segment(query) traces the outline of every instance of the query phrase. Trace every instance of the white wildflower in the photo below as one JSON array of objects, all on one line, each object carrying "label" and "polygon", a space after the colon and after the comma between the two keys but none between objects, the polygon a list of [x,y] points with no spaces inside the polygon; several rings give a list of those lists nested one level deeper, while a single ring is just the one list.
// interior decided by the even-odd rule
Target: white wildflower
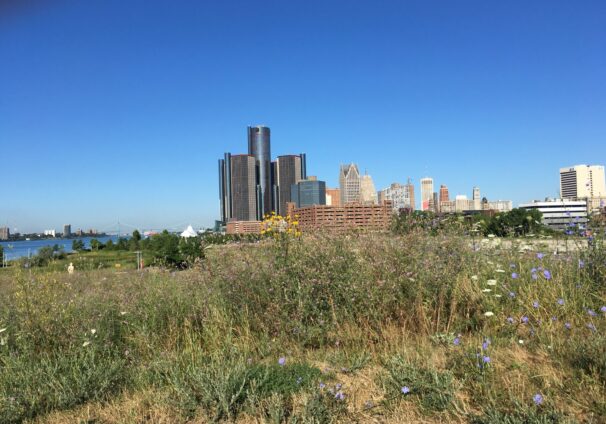
[{"label": "white wildflower", "polygon": [[491,286],[495,286],[497,283],[498,282],[494,279],[489,279],[491,280],[487,280],[487,285]]},{"label": "white wildflower", "polygon": [[474,281],[477,281],[478,280],[478,276],[477,275],[473,275],[472,277],[471,275],[471,279]]},{"label": "white wildflower", "polygon": [[492,291],[491,289],[483,289],[482,292],[484,293],[488,293]]},{"label": "white wildflower", "polygon": [[520,339],[519,338],[519,342],[518,340],[519,344],[524,344],[524,340]]},{"label": "white wildflower", "polygon": [[493,295],[497,298],[501,298],[503,296],[499,294],[497,294]]},{"label": "white wildflower", "polygon": [[505,270],[499,268],[499,269],[496,270],[497,273],[505,273]]},{"label": "white wildflower", "polygon": [[495,316],[494,315],[494,313],[490,311],[487,312],[486,313],[485,311],[484,316],[489,317]]},{"label": "white wildflower", "polygon": [[97,330],[95,329],[91,329],[90,331],[92,332],[90,333],[94,335],[95,334]]},{"label": "white wildflower", "polygon": [[87,341],[84,342],[82,346],[85,347],[86,347],[91,344],[91,342],[87,340]]}]

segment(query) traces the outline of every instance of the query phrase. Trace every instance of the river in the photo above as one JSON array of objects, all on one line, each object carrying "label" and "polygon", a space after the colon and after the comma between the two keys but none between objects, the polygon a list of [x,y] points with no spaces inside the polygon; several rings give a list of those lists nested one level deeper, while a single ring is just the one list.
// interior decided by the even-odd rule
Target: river
[{"label": "river", "polygon": [[[119,237],[114,235],[115,236],[86,237],[65,239],[61,238],[55,238],[36,240],[10,241],[2,241],[0,244],[4,248],[4,252],[6,256],[6,260],[12,260],[24,257],[32,256],[36,255],[39,249],[45,246],[53,246],[56,244],[66,252],[72,252],[72,242],[78,239],[83,241],[86,248],[90,248],[90,242],[92,239],[96,239],[105,244],[110,238],[115,244]],[[3,259],[0,256],[0,265]]]}]

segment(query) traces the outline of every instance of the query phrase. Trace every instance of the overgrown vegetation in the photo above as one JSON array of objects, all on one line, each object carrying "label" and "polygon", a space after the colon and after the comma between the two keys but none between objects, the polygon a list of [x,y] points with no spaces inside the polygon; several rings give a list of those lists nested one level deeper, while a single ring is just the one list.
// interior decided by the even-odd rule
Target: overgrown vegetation
[{"label": "overgrown vegetation", "polygon": [[[334,423],[347,422],[446,422],[515,423],[602,422],[606,421],[606,256],[602,235],[594,234],[587,247],[579,246],[554,254],[551,247],[539,241],[524,250],[517,243],[499,243],[497,237],[479,245],[457,231],[416,228],[400,236],[381,234],[314,235],[268,238],[256,243],[214,245],[195,260],[188,256],[189,249],[201,248],[173,242],[162,243],[161,257],[169,268],[156,267],[140,271],[77,267],[73,276],[47,268],[11,268],[0,274],[0,422],[156,421]],[[188,270],[175,272],[171,268],[185,259],[194,265]]]}]

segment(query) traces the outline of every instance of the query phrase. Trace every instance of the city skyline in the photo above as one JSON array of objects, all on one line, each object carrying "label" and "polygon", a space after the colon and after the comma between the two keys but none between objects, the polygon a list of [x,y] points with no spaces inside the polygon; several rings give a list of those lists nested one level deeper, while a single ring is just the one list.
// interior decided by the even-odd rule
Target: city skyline
[{"label": "city skyline", "polygon": [[[420,178],[429,174],[437,184],[446,184],[452,196],[478,186],[493,199],[511,199],[516,204],[559,195],[559,168],[575,164],[603,164],[606,160],[606,87],[601,83],[606,72],[604,4],[596,1],[574,4],[551,2],[491,4],[475,0],[464,5],[390,2],[375,4],[342,2],[272,3],[261,9],[248,1],[220,4],[149,2],[143,10],[137,5],[110,0],[103,2],[56,2],[15,9],[0,18],[0,54],[9,66],[0,67],[0,135],[5,181],[0,210],[0,223],[23,232],[39,232],[71,222],[74,228],[109,228],[119,221],[146,228],[194,225],[210,227],[219,215],[215,162],[225,151],[242,152],[244,127],[261,123],[272,128],[272,157],[306,151],[310,175],[317,175],[330,188],[338,187],[338,164],[354,162],[371,174],[377,190],[412,177],[419,204]],[[313,22],[311,33],[301,22]]]}]

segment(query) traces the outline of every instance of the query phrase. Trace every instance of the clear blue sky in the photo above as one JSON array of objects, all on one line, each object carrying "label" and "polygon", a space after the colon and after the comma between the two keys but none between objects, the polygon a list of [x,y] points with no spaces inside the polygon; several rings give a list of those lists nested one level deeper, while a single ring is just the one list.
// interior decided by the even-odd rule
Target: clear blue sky
[{"label": "clear blue sky", "polygon": [[309,173],[337,186],[339,163],[354,162],[373,176],[377,189],[410,176],[417,185],[421,176],[432,175],[437,185],[446,184],[452,194],[468,194],[476,184],[489,199],[511,199],[515,203],[557,195],[559,167],[582,163],[606,163],[606,1],[358,1],[304,0],[254,1],[65,0],[20,2],[13,0],[0,4],[0,171],[2,176],[0,223],[28,232],[63,226],[110,228],[117,220],[150,229],[191,223],[210,226],[219,215],[217,160],[225,152],[246,152],[246,125],[265,124],[272,129],[272,155],[307,152]]}]

